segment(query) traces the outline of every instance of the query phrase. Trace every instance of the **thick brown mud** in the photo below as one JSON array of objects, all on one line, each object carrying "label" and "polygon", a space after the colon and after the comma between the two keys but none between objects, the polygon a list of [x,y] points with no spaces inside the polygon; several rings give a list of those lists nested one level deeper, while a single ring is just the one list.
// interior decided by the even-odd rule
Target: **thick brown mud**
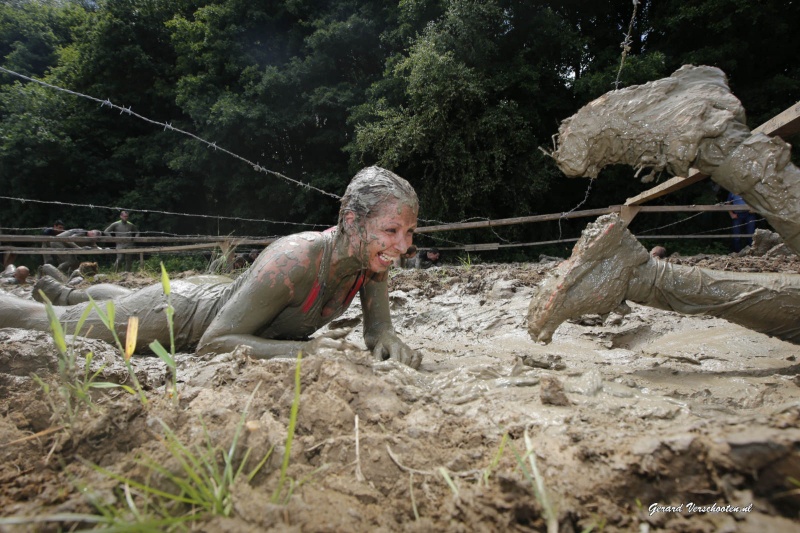
[{"label": "thick brown mud", "polygon": [[[557,264],[480,265],[391,272],[390,299],[395,327],[405,341],[425,354],[419,372],[393,362],[374,363],[365,349],[328,352],[302,361],[300,405],[288,476],[301,482],[285,505],[269,503],[279,477],[294,390],[294,360],[258,361],[247,357],[246,350],[210,357],[178,355],[180,401],[177,407],[163,395],[167,369],[157,357],[134,357],[134,365],[151,401],[144,407],[135,396],[119,391],[97,391],[96,410],[83,413],[69,429],[52,416],[48,398],[30,377],[33,372],[56,385],[56,351],[48,334],[9,329],[0,330],[0,511],[2,518],[92,512],[88,494],[112,504],[125,504],[121,484],[86,467],[78,458],[144,482],[148,472],[135,460],[145,455],[170,469],[178,469],[162,443],[161,420],[186,444],[204,444],[204,424],[215,445],[230,446],[245,405],[256,387],[236,456],[241,459],[247,446],[258,459],[274,444],[272,458],[250,482],[238,481],[234,487],[230,517],[203,517],[194,528],[204,531],[545,531],[543,509],[516,456],[525,454],[524,433],[530,434],[539,468],[562,531],[798,531],[800,495],[791,479],[800,480],[800,366],[797,346],[712,318],[687,316],[634,305],[629,315],[588,315],[557,327],[548,346],[533,342],[527,333],[526,314],[534,287]],[[728,271],[800,273],[800,260],[793,256],[755,257],[703,256],[669,260]],[[102,341],[81,341],[81,352],[92,350],[104,381],[125,381],[127,374],[118,351]],[[354,327],[347,340],[364,349],[357,303],[333,327]],[[57,525],[0,526],[1,531],[57,531]],[[153,281],[129,277],[124,284],[139,287]],[[166,488],[169,484],[156,475],[148,482]]]}]

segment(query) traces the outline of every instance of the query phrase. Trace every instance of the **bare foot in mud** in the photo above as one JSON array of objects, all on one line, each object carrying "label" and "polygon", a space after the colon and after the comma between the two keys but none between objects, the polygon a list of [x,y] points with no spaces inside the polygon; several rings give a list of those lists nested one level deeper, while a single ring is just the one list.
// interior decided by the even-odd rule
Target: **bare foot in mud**
[{"label": "bare foot in mud", "polygon": [[567,319],[576,318],[587,313],[606,314],[614,310],[624,301],[630,280],[636,267],[648,261],[649,255],[646,249],[626,230],[622,221],[617,215],[605,215],[587,226],[573,249],[572,256],[557,267],[540,285],[529,306],[528,319],[528,330],[533,339],[542,342],[549,342],[558,326]]}]

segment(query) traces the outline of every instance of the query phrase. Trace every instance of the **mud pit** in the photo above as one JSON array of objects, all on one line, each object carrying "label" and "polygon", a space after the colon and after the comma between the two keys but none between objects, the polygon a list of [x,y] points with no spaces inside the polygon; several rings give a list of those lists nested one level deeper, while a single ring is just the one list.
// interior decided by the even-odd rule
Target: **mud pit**
[{"label": "mud pit", "polygon": [[[409,344],[425,351],[420,372],[389,362],[373,364],[368,353],[354,350],[306,358],[302,363],[300,408],[288,476],[303,481],[284,506],[269,503],[279,476],[293,394],[294,360],[255,361],[241,352],[209,358],[179,355],[180,406],[176,409],[162,393],[166,370],[158,358],[135,358],[136,373],[148,388],[149,404],[144,408],[134,395],[98,392],[95,412],[84,413],[72,427],[31,438],[32,434],[59,427],[30,372],[55,380],[55,350],[47,334],[0,329],[0,508],[4,518],[93,512],[82,487],[109,504],[123,499],[118,483],[81,464],[78,457],[138,480],[146,480],[146,470],[134,460],[144,454],[170,469],[178,468],[159,439],[161,419],[187,444],[204,444],[203,422],[215,444],[228,448],[250,393],[260,384],[249,410],[237,457],[249,446],[255,459],[275,445],[271,459],[252,481],[234,485],[231,516],[199,519],[201,531],[545,531],[542,509],[514,454],[524,454],[523,434],[527,428],[562,531],[673,531],[797,531],[800,497],[788,478],[800,479],[800,367],[797,347],[716,319],[689,317],[638,306],[625,318],[611,316],[605,324],[592,315],[560,326],[548,347],[531,342],[524,322],[533,287],[556,263],[507,264],[394,272],[390,286],[395,328]],[[800,272],[799,259],[705,256],[673,260],[727,270]],[[100,341],[86,341],[85,348],[106,364],[102,380],[121,381],[127,376],[117,351]],[[688,504],[752,506],[750,512],[688,512]],[[57,524],[0,527],[2,531],[57,530]],[[682,512],[648,512],[651,505],[683,505]],[[347,338],[363,348],[359,324]],[[492,467],[505,432],[510,437],[497,464]],[[361,312],[355,304],[342,320],[354,322]],[[443,466],[457,487],[457,497],[440,472]],[[158,475],[149,483],[169,487]],[[128,278],[128,285],[141,285],[145,280]]]}]

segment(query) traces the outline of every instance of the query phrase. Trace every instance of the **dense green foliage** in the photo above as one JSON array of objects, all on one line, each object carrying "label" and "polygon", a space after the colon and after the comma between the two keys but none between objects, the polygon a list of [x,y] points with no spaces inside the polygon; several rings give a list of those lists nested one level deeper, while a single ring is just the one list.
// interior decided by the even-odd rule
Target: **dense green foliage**
[{"label": "dense green foliage", "polygon": [[[357,169],[376,163],[399,172],[419,190],[422,223],[479,218],[503,218],[617,204],[644,189],[628,169],[611,169],[587,191],[587,180],[565,180],[539,148],[548,148],[560,122],[590,100],[614,88],[667,76],[684,63],[719,65],[728,75],[734,92],[743,102],[753,127],[800,99],[800,39],[792,24],[800,18],[798,2],[730,0],[641,0],[633,23],[630,49],[620,70],[621,47],[633,15],[631,1],[401,0],[393,3],[376,0],[0,0],[0,67],[128,108],[141,115],[192,133],[265,168],[339,196]],[[192,139],[80,97],[0,73],[0,178],[4,196],[33,200],[126,207],[142,230],[186,234],[276,235],[336,222],[337,200],[266,173]],[[117,217],[113,210],[1,199],[0,225],[6,228],[40,228],[61,217],[69,227],[104,227]],[[436,237],[460,242],[527,241],[577,235],[585,219],[560,223],[512,226],[492,231],[456,232]],[[707,182],[680,192],[670,202],[713,201],[715,193]],[[696,218],[678,232],[725,227],[724,214]],[[675,219],[665,215],[635,222],[653,227]],[[206,217],[168,215],[159,212],[195,213]]]}]

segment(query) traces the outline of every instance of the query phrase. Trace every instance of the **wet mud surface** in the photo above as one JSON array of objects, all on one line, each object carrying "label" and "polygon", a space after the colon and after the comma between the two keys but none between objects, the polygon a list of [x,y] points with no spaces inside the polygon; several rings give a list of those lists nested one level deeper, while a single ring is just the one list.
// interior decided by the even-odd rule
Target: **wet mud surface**
[{"label": "wet mud surface", "polygon": [[[46,397],[29,375],[36,374],[55,384],[56,351],[48,334],[9,329],[0,332],[0,517],[93,512],[86,493],[111,503],[123,498],[119,483],[87,467],[79,458],[143,482],[148,472],[135,460],[145,455],[169,469],[178,468],[164,447],[161,420],[186,444],[204,444],[204,424],[213,443],[228,448],[252,391],[237,458],[249,447],[253,459],[276,447],[265,466],[251,481],[234,484],[230,517],[204,517],[194,527],[203,531],[546,531],[543,509],[516,458],[525,453],[524,435],[527,430],[562,531],[797,531],[800,527],[800,488],[790,480],[800,480],[800,365],[797,346],[713,318],[689,317],[634,305],[628,316],[588,316],[561,324],[546,347],[529,339],[525,318],[534,287],[556,262],[393,271],[389,285],[394,326],[405,341],[425,354],[419,372],[392,362],[375,363],[365,350],[328,351],[302,361],[300,406],[287,476],[302,482],[284,505],[269,503],[279,478],[294,391],[294,360],[256,361],[243,351],[207,357],[178,355],[180,401],[177,407],[162,394],[167,370],[158,358],[134,357],[134,365],[151,401],[146,406],[122,391],[96,391],[96,410],[82,413],[69,428],[53,417]],[[670,259],[678,263],[732,271],[800,273],[800,260],[794,257],[695,256]],[[123,382],[128,378],[118,350],[100,341],[82,341],[81,350],[94,352],[93,368],[105,363],[100,380]],[[354,327],[347,339],[363,349],[358,302],[333,327]],[[0,526],[0,531],[57,531],[57,525]],[[120,283],[133,288],[153,281],[131,276]],[[151,485],[168,486],[162,477],[151,476]],[[730,504],[749,512],[719,510]],[[681,504],[681,513],[663,510]]]}]

